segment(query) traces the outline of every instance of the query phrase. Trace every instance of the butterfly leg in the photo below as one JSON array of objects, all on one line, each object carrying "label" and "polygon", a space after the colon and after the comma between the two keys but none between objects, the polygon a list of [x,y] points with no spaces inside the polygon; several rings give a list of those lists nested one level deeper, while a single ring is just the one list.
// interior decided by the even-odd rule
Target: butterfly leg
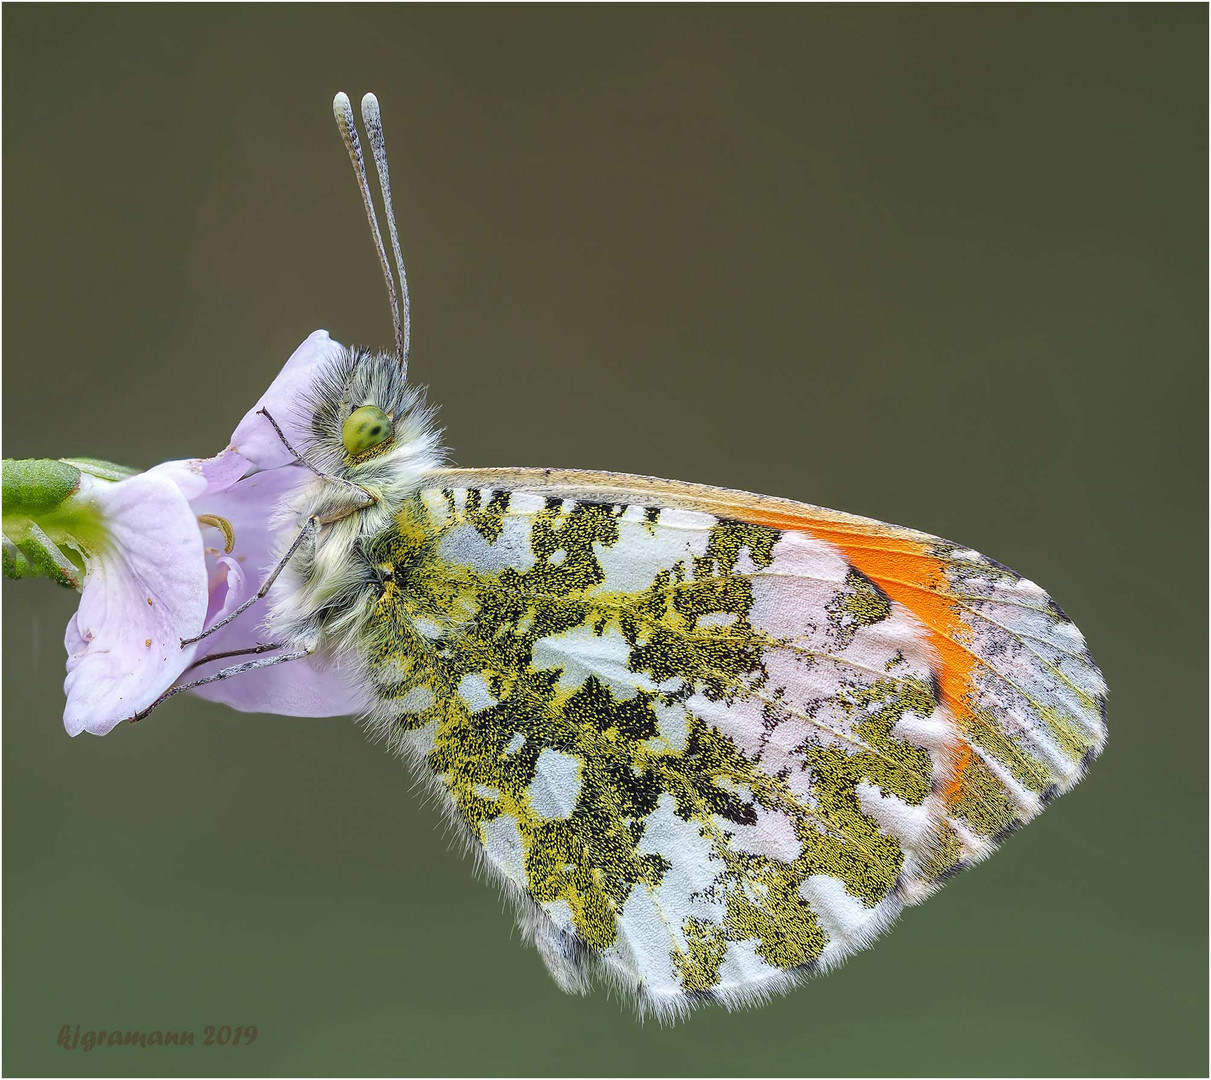
[{"label": "butterfly leg", "polygon": [[266,418],[273,427],[279,439],[287,450],[295,459],[299,463],[322,479],[342,486],[354,493],[358,501],[357,509],[362,509],[374,504],[377,500],[366,489],[343,478],[317,469],[304,459],[292,445],[276,421],[267,409],[263,408],[257,411]]},{"label": "butterfly leg", "polygon": [[195,643],[203,639],[229,623],[266,595],[278,576],[305,541],[315,536],[319,529],[321,523],[319,519],[313,516],[306,523],[278,564],[270,571],[256,594],[240,605],[220,621],[207,628],[197,636],[181,640],[182,647]]},{"label": "butterfly leg", "polygon": [[128,719],[130,723],[138,722],[150,714],[157,707],[175,695],[202,685],[223,681],[247,672],[304,658],[312,654],[314,648],[307,648],[272,657],[249,661],[226,668],[216,673],[171,688],[161,695],[147,707]]},{"label": "butterfly leg", "polygon": [[194,661],[186,670],[191,670],[217,660],[238,656],[257,654],[278,650],[283,645],[270,643],[260,643],[247,648],[210,654]]}]

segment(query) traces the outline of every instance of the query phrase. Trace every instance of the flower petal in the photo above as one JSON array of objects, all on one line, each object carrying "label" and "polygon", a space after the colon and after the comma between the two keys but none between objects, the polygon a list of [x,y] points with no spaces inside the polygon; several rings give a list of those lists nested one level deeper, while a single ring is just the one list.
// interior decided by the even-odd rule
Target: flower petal
[{"label": "flower petal", "polygon": [[[295,524],[280,522],[279,507],[305,485],[315,482],[313,474],[298,466],[286,466],[248,476],[228,490],[196,501],[193,508],[199,514],[213,514],[226,518],[233,528],[236,543],[230,556],[220,554],[217,548],[207,546],[207,561],[210,574],[212,623],[255,592],[295,535]],[[244,673],[227,680],[197,688],[196,694],[243,711],[314,717],[344,715],[360,711],[364,698],[348,672],[322,656],[312,657]],[[269,606],[266,602],[257,605],[201,642],[203,655],[244,649],[273,640],[263,624]],[[190,670],[189,679],[218,672],[225,666],[259,658],[253,656],[231,657]],[[274,591],[289,587],[289,575],[283,575],[273,586]],[[232,573],[231,560],[235,560],[242,574]]]},{"label": "flower petal", "polygon": [[[225,618],[236,608],[243,598],[251,594],[259,585],[254,583],[251,587],[246,586],[246,576],[237,559],[225,554],[214,559],[216,566],[210,575],[209,586],[209,601],[205,624],[209,626]],[[208,549],[208,567],[210,566],[211,554]]]},{"label": "flower petal", "polygon": [[298,450],[310,434],[310,417],[304,414],[303,403],[321,369],[338,359],[344,347],[331,339],[326,330],[316,330],[298,347],[263,396],[244,417],[233,433],[230,448],[261,469],[271,469],[292,463],[294,459],[260,410],[265,409],[271,414],[293,446]]},{"label": "flower petal", "polygon": [[169,477],[189,500],[225,490],[237,482],[252,466],[248,460],[229,448],[214,457],[205,459],[182,459],[165,462],[150,469],[147,473]]},{"label": "flower petal", "polygon": [[72,737],[83,731],[101,735],[150,704],[175,681],[193,657],[194,647],[181,648],[180,640],[200,632],[207,608],[206,569],[195,513],[172,478],[152,471],[115,483],[84,476],[78,498],[96,508],[107,533],[104,542],[86,556],[86,573],[79,609],[69,623],[64,640],[68,653],[64,726]]}]

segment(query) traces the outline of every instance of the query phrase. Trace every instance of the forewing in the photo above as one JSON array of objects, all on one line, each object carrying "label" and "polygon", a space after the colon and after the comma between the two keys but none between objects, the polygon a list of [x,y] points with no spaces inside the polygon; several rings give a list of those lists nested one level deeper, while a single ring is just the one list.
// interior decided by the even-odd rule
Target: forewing
[{"label": "forewing", "polygon": [[598,975],[636,994],[640,1007],[668,1015],[711,997],[732,1004],[757,999],[866,945],[909,903],[917,902],[1076,782],[1104,743],[1104,685],[1079,632],[1041,589],[981,555],[927,535],[782,500],[636,477],[541,470],[449,470],[400,513],[396,529],[371,552],[381,579],[369,672],[379,700],[374,721],[414,759],[483,862],[518,902],[520,921],[562,986],[584,991]]}]

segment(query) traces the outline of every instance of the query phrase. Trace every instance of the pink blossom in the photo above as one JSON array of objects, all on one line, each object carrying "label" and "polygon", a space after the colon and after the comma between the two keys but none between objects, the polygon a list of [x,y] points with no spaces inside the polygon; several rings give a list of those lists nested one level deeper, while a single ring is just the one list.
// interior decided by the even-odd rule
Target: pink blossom
[{"label": "pink blossom", "polygon": [[[278,522],[275,511],[287,496],[316,477],[294,460],[260,410],[268,409],[293,445],[302,445],[308,432],[300,401],[319,369],[342,351],[325,331],[316,331],[299,346],[260,400],[237,425],[228,448],[212,458],[168,462],[118,482],[85,473],[72,505],[101,526],[93,541],[78,543],[86,568],[79,609],[68,623],[65,728],[73,736],[83,731],[101,735],[155,702],[169,688],[215,672],[240,658],[197,663],[209,655],[243,649],[269,641],[262,626],[266,607],[258,605],[196,644],[181,647],[253,595],[292,537],[295,526]],[[328,658],[318,655],[198,688],[197,693],[237,709],[300,716],[341,715],[357,711],[361,698],[356,688]]]}]

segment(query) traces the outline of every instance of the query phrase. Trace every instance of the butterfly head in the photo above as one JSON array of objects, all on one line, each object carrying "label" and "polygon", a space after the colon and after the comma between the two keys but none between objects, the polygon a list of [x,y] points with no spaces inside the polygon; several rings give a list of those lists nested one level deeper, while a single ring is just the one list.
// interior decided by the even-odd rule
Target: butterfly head
[{"label": "butterfly head", "polygon": [[426,404],[422,389],[409,385],[394,354],[349,346],[317,376],[308,398],[311,439],[305,456],[318,469],[361,483],[380,483],[393,474],[410,475],[441,464],[439,432],[434,423],[434,410]]}]

